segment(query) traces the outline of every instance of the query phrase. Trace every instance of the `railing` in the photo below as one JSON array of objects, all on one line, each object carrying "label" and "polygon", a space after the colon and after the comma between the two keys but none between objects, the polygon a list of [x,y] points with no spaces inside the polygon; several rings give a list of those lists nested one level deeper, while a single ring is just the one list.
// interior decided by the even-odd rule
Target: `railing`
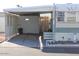
[{"label": "railing", "polygon": [[51,32],[44,32],[43,35],[43,39],[53,39],[53,33]]},{"label": "railing", "polygon": [[[54,36],[55,36],[54,39],[56,41],[73,41],[74,42],[79,41],[79,33],[76,34],[72,33],[55,33]],[[44,32],[43,37],[43,39],[50,39],[48,40],[53,39],[53,32]]]}]

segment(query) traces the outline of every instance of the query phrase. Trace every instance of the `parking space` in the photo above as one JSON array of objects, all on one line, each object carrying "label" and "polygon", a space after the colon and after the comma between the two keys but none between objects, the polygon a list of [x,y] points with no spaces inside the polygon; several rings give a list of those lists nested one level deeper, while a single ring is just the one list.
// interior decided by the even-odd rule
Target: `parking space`
[{"label": "parking space", "polygon": [[[74,53],[76,54],[68,53],[54,53],[56,52],[49,53],[43,52],[39,49],[33,48],[27,47],[29,46],[24,46],[13,43],[9,42],[6,41],[6,42],[1,43],[0,46],[0,56],[58,56],[62,55],[63,56],[67,56],[71,55],[72,56],[77,55],[75,56],[79,55],[79,54],[78,54]],[[55,49],[54,49],[55,51],[57,50]]]},{"label": "parking space", "polygon": [[16,36],[9,40],[8,41],[8,42],[13,43],[18,45],[25,46],[32,48],[39,48],[39,36],[38,35],[28,34],[29,35],[25,34],[20,35]]},{"label": "parking space", "polygon": [[[67,53],[66,50],[68,50],[68,51],[72,49],[69,49],[70,47],[67,49],[64,48],[65,50],[64,51],[65,51],[65,53],[61,53],[61,51],[60,50],[62,50],[63,48],[59,50],[59,51],[57,52],[57,48],[53,48],[53,50],[52,50],[53,52],[51,52],[51,53],[49,52],[48,54],[47,52],[44,52],[43,51],[39,49],[39,46],[40,44],[39,44],[39,39],[38,38],[40,37],[38,35],[19,35],[19,36],[17,36],[9,40],[9,41],[6,41],[0,44],[0,54],[1,56],[4,56],[4,55],[6,56],[9,55],[9,56],[11,55],[11,56],[14,56],[15,55],[15,56],[56,56],[56,55],[64,55],[64,56],[68,56],[68,55],[79,55],[78,53]],[[75,46],[74,49],[75,47],[79,47],[79,44],[76,45],[76,44],[74,45]],[[64,45],[62,45],[62,47],[64,46],[68,46],[64,44]],[[57,46],[55,45],[56,47],[59,47],[60,45],[57,45]],[[79,48],[75,50],[76,51],[77,50],[78,51]],[[73,45],[71,44],[72,47]],[[69,45],[68,45],[69,46]],[[69,49],[69,50],[68,49]]]}]

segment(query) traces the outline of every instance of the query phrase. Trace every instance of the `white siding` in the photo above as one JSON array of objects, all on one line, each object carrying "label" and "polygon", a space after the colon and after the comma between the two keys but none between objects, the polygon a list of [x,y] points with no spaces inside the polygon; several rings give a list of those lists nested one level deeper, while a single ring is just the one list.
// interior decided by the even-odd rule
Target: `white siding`
[{"label": "white siding", "polygon": [[69,13],[66,11],[65,13],[64,22],[58,22],[56,23],[56,27],[60,27],[67,28],[79,28],[79,12],[76,11],[75,13]]},{"label": "white siding", "polygon": [[[74,34],[72,33],[56,33],[55,36],[55,40],[58,41],[73,41],[74,39]],[[64,37],[64,38],[63,39],[63,37]]]},{"label": "white siding", "polygon": [[76,22],[79,22],[79,12],[76,12]]},{"label": "white siding", "polygon": [[57,28],[62,28],[60,27],[65,28],[79,28],[79,23],[75,23],[63,22],[57,22],[56,25]]},{"label": "white siding", "polygon": [[5,17],[4,16],[0,16],[0,32],[5,32]]}]

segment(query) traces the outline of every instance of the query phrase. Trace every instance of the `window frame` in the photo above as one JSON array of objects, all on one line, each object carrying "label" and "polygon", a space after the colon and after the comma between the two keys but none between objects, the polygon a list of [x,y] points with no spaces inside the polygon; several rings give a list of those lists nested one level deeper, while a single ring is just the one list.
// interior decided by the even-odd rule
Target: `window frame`
[{"label": "window frame", "polygon": [[[65,12],[61,11],[58,11],[57,13],[57,17],[55,18],[57,18],[57,22],[64,22],[65,20],[64,21],[65,16]],[[61,18],[60,21],[58,18]]]}]

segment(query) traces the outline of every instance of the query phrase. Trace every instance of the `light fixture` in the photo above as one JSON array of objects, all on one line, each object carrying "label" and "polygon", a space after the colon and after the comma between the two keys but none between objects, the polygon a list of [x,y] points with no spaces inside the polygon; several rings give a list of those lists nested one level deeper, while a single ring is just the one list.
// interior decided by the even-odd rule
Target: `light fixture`
[{"label": "light fixture", "polygon": [[25,21],[28,21],[30,19],[26,18]]}]

